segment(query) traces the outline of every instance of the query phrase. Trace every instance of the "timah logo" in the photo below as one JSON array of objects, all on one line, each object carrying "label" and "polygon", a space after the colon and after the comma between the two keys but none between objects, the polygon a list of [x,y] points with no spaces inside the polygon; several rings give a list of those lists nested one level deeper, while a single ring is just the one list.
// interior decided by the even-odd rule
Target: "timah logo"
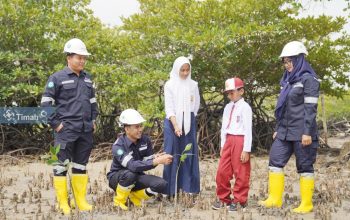
[{"label": "timah logo", "polygon": [[6,120],[11,123],[12,122],[16,123],[14,122],[16,122],[15,116],[15,112],[10,109],[8,109],[8,111],[7,109],[3,115]]},{"label": "timah logo", "polygon": [[50,115],[55,111],[55,108],[51,107],[44,107],[46,108],[38,107],[12,107],[8,108],[4,107],[6,108],[0,108],[0,124],[34,124],[47,123],[47,120]]}]

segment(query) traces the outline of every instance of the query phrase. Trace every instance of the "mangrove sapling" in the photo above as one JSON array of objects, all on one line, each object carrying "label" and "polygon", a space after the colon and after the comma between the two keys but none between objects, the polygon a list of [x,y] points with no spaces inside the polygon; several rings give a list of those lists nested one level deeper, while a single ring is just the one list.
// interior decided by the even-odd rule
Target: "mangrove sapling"
[{"label": "mangrove sapling", "polygon": [[191,150],[192,146],[192,144],[190,143],[186,145],[182,153],[181,152],[181,156],[180,154],[176,154],[176,156],[180,156],[180,160],[178,165],[177,167],[175,183],[175,205],[177,205],[177,197],[178,181],[178,173],[182,162],[184,162],[188,156],[191,156],[195,154],[193,154],[185,153]]}]

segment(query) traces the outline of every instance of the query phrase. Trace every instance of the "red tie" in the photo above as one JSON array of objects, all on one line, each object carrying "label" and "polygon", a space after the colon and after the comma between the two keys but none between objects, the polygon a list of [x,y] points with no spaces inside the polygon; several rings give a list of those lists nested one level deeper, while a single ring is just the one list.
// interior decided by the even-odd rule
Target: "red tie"
[{"label": "red tie", "polygon": [[233,112],[235,105],[233,104],[230,115],[229,120],[229,122],[226,129],[228,129],[230,126]]}]

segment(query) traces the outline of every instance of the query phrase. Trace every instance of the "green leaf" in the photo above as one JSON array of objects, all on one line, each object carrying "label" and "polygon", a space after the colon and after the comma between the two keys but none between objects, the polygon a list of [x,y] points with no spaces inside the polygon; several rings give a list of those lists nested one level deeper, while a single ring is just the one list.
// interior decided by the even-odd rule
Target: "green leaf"
[{"label": "green leaf", "polygon": [[60,163],[56,160],[50,159],[47,161],[47,164],[52,165],[56,165]]},{"label": "green leaf", "polygon": [[180,161],[183,162],[184,162],[187,157],[187,154],[182,154],[180,158]]},{"label": "green leaf", "polygon": [[56,146],[55,149],[55,155],[57,155],[60,150],[60,144]]},{"label": "green leaf", "polygon": [[50,153],[53,155],[55,155],[55,147],[54,146],[50,146]]},{"label": "green leaf", "polygon": [[51,160],[59,161],[58,160],[58,159],[57,155],[52,155]]},{"label": "green leaf", "polygon": [[191,150],[192,146],[192,143],[188,143],[190,144],[187,144],[183,152],[187,152],[187,151]]}]

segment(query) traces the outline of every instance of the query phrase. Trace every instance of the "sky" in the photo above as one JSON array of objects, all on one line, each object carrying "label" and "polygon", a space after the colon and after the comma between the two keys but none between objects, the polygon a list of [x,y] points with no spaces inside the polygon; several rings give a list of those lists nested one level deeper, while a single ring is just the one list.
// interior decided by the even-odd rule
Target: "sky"
[{"label": "sky", "polygon": [[[90,7],[94,12],[94,15],[99,18],[105,24],[109,26],[117,26],[122,25],[121,17],[127,17],[135,13],[140,12],[140,3],[136,0],[91,0]],[[321,14],[324,14],[332,16],[336,16],[341,15],[345,16],[345,13],[341,10],[348,4],[343,0],[331,0],[333,1],[326,0],[322,0],[316,3],[311,0],[300,0],[304,6],[306,10],[302,12],[302,17],[304,16],[313,15],[317,16]],[[345,28],[345,29],[350,34],[350,24],[349,21]]]}]

